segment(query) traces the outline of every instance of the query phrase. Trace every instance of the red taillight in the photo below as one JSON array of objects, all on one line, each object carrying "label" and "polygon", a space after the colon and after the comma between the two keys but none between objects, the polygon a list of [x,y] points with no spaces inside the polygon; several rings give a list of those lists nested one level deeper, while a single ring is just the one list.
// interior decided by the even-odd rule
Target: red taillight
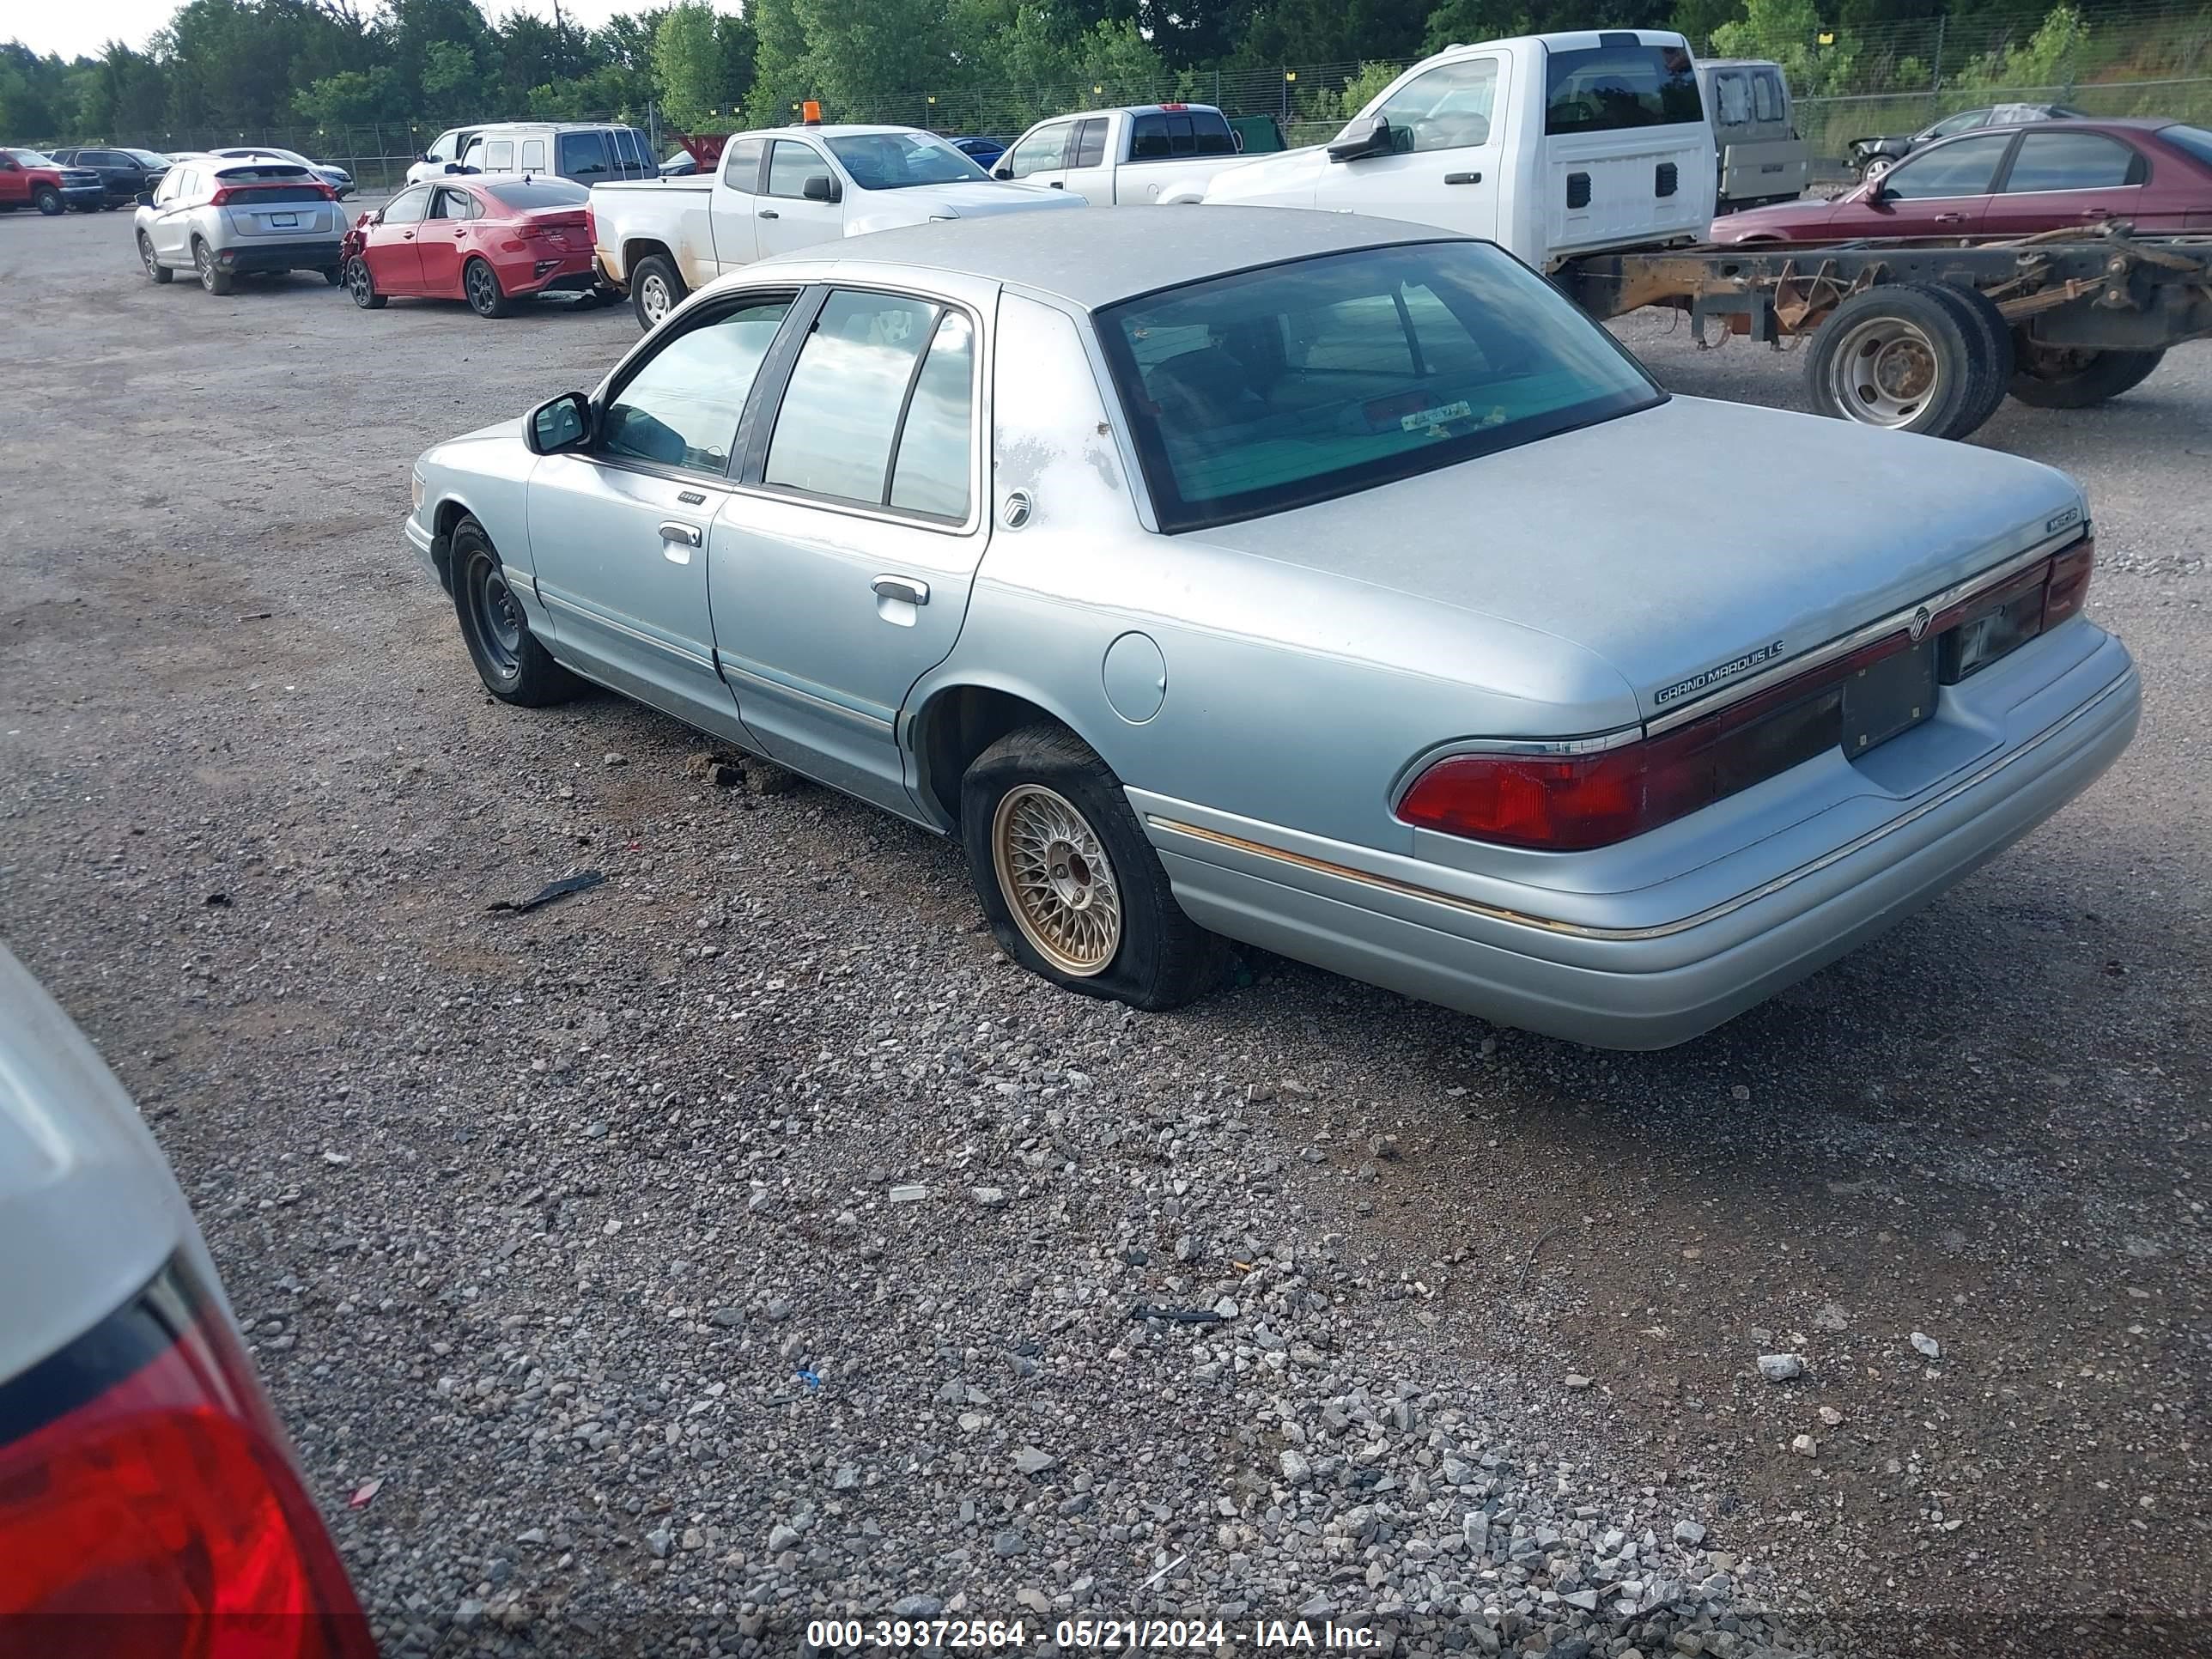
[{"label": "red taillight", "polygon": [[[1901,629],[1668,732],[1580,754],[1550,755],[1479,752],[1447,757],[1422,771],[1398,804],[1397,816],[1413,826],[1512,848],[1583,852],[1647,832],[1839,746],[1844,680],[1915,645],[1908,631]],[[1923,634],[1935,646],[1936,678],[1954,684],[2081,611],[2094,560],[2094,541],[2086,538],[2063,552],[1942,612]]]},{"label": "red taillight", "polygon": [[219,186],[210,198],[210,205],[220,206],[225,205],[235,198],[240,192],[228,186]]},{"label": "red taillight", "polygon": [[222,1317],[192,1295],[188,1275],[173,1267],[149,1291],[52,1359],[0,1389],[0,1401],[58,1405],[60,1409],[0,1449],[0,1630],[26,1638],[27,1651],[78,1652],[127,1659],[212,1655],[249,1659],[374,1659],[374,1644],[331,1540],[299,1479],[246,1355]]}]

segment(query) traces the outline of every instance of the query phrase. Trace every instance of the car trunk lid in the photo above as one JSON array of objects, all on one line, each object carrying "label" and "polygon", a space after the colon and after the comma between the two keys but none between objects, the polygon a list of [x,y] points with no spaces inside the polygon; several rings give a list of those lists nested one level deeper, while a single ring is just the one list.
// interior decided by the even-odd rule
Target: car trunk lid
[{"label": "car trunk lid", "polygon": [[[1644,719],[1671,712],[1732,681],[1778,665],[1911,605],[2081,523],[2079,490],[2057,471],[2004,454],[1864,427],[1718,402],[1677,398],[1650,410],[1307,507],[1207,530],[1205,540],[1534,629],[1602,657],[1630,684]],[[1547,730],[1486,735],[1544,737],[1574,734]]]}]

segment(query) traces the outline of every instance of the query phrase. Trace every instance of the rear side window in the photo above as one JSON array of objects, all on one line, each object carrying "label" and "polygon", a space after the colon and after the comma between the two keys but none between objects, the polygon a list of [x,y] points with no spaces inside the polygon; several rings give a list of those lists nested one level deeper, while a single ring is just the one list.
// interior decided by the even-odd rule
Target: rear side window
[{"label": "rear side window", "polygon": [[1653,405],[1662,395],[1608,336],[1535,275],[1491,244],[1459,240],[1342,252],[1220,277],[1136,299],[1099,313],[1098,328],[1164,531],[1170,532],[1272,514],[1446,466]]},{"label": "rear side window", "polygon": [[[831,293],[799,358],[781,404],[767,457],[764,483],[867,506],[895,505],[940,518],[964,517],[967,507],[968,389],[972,381],[972,331],[966,320],[916,297],[842,291]],[[943,351],[926,398],[920,385],[923,372]],[[913,459],[905,456],[902,435],[911,431]]]},{"label": "rear side window", "polygon": [[1780,122],[1785,118],[1786,101],[1779,75],[1774,70],[1760,70],[1753,76],[1757,118],[1763,123]]},{"label": "rear side window", "polygon": [[511,170],[514,165],[514,145],[512,140],[489,141],[485,147],[484,170],[500,172]]},{"label": "rear side window", "polygon": [[723,164],[723,181],[729,187],[748,194],[757,193],[760,166],[765,142],[757,137],[738,140],[729,145]]},{"label": "rear side window", "polygon": [[543,171],[546,162],[546,143],[541,139],[524,140],[521,145],[520,162],[524,171]]},{"label": "rear side window", "polygon": [[558,171],[564,176],[586,180],[610,173],[611,167],[606,135],[599,131],[559,134],[558,141],[559,158]]},{"label": "rear side window", "polygon": [[1690,53],[1682,47],[1641,44],[1548,52],[1547,62],[1547,134],[1579,133],[1699,122],[1705,116]]},{"label": "rear side window", "polygon": [[2159,130],[2158,137],[2184,153],[2209,166],[2212,166],[2212,131],[2188,125],[2173,125]]},{"label": "rear side window", "polygon": [[447,186],[437,192],[429,217],[447,221],[464,221],[480,216],[479,204],[467,191]]},{"label": "rear side window", "polygon": [[2141,183],[2148,168],[2134,149],[2110,137],[2097,133],[2032,131],[2022,137],[2004,188],[2007,194],[2113,188]]},{"label": "rear side window", "polygon": [[1714,75],[1714,91],[1716,107],[1713,118],[1717,125],[1733,126],[1742,125],[1751,120],[1752,96],[1748,76],[1739,70],[1720,70]]},{"label": "rear side window", "polygon": [[1066,166],[1077,168],[1096,167],[1103,164],[1108,122],[1104,118],[1091,118],[1077,124],[1073,142],[1068,152]]}]

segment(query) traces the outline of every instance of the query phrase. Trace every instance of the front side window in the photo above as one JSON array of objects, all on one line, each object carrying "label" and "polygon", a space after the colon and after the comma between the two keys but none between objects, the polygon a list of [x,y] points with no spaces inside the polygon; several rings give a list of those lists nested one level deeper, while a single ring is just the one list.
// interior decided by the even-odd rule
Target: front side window
[{"label": "front side window", "polygon": [[805,180],[811,177],[831,177],[827,161],[806,143],[779,139],[771,144],[767,195],[793,199],[804,198]]},{"label": "front side window", "polygon": [[601,448],[606,455],[720,475],[725,471],[742,410],[759,368],[790,307],[787,298],[748,303],[679,333],[624,382],[610,403],[601,424]]},{"label": "front side window", "polygon": [[1994,133],[1957,140],[1930,149],[1897,166],[1881,178],[1879,187],[1885,197],[1895,199],[1921,199],[1977,196],[1988,194],[1996,168],[2013,141],[2011,135]]},{"label": "front side window", "polygon": [[182,172],[173,170],[165,175],[155,191],[155,199],[157,205],[168,204],[179,196],[189,174]]},{"label": "front side window", "polygon": [[750,195],[757,192],[764,142],[757,137],[735,141],[729,145],[723,163],[723,181],[729,187]]},{"label": "front side window", "polygon": [[972,327],[966,319],[920,298],[839,290],[830,295],[803,349],[781,403],[766,460],[764,483],[846,501],[902,507],[941,517],[964,517],[967,507],[967,451],[973,356]]},{"label": "front side window", "polygon": [[860,189],[877,191],[974,181],[988,176],[972,160],[940,139],[927,134],[902,132],[867,134],[830,138],[827,145]]},{"label": "front side window", "polygon": [[408,225],[422,222],[428,207],[430,194],[428,188],[418,186],[404,191],[393,198],[383,210],[380,222],[386,225]]},{"label": "front side window", "polygon": [[1061,169],[1065,165],[1066,150],[1073,129],[1072,123],[1061,122],[1047,125],[1021,140],[1006,157],[1004,163],[1012,179],[1018,179],[1037,172]]},{"label": "front side window", "polygon": [[1426,71],[1393,93],[1371,112],[1388,121],[1393,131],[1393,153],[1403,154],[1481,146],[1487,142],[1492,129],[1499,74],[1498,59],[1485,58],[1455,61]]},{"label": "front side window", "polygon": [[1692,58],[1684,47],[1639,44],[1547,52],[1547,98],[1545,130],[1547,134],[1592,132],[1699,122],[1705,118]]},{"label": "front side window", "polygon": [[453,160],[458,151],[460,136],[458,129],[441,134],[425,152],[426,159],[432,162],[441,162]]},{"label": "front side window", "polygon": [[2148,168],[2135,151],[2124,143],[2099,133],[2033,130],[2022,137],[2004,188],[2007,194],[2117,188],[2141,183]]},{"label": "front side window", "polygon": [[606,137],[602,131],[595,131],[560,134],[558,137],[559,158],[558,171],[565,176],[585,179],[604,175],[611,171]]},{"label": "front side window", "polygon": [[1275,513],[1446,466],[1652,406],[1665,396],[1610,337],[1535,275],[1486,242],[1443,241],[1331,254],[1188,285],[1106,308],[1097,319],[1164,530],[1170,532]]}]

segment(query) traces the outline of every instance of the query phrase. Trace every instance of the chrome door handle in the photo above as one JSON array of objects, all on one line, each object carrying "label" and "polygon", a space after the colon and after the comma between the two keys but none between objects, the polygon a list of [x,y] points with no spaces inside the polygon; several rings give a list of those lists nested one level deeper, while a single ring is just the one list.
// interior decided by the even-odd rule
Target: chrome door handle
[{"label": "chrome door handle", "polygon": [[880,599],[902,600],[918,606],[928,604],[930,590],[927,582],[904,577],[886,574],[877,576],[872,584],[874,593]]},{"label": "chrome door handle", "polygon": [[696,526],[679,521],[670,520],[662,522],[659,529],[663,540],[693,548],[701,547],[703,540],[702,532]]}]

